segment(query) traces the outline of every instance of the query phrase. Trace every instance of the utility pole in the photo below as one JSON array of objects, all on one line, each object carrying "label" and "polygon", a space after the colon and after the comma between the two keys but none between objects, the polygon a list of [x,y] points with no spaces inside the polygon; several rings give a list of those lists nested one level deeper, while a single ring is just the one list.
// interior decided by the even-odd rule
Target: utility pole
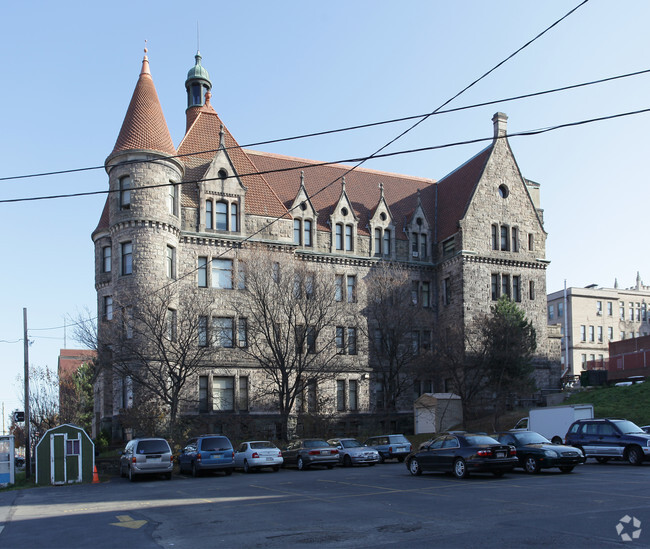
[{"label": "utility pole", "polygon": [[29,480],[31,471],[30,432],[30,421],[29,398],[29,367],[28,350],[29,346],[27,324],[27,309],[23,307],[24,333],[24,368],[25,402],[24,401],[25,413],[25,478]]}]

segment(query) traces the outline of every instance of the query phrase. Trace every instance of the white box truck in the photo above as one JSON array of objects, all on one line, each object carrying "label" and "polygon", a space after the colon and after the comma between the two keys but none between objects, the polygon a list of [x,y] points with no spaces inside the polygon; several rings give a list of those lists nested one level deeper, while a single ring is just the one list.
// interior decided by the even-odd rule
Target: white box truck
[{"label": "white box truck", "polygon": [[577,404],[534,409],[530,409],[528,417],[523,418],[518,421],[513,430],[525,430],[537,432],[556,444],[562,444],[565,436],[571,424],[578,419],[590,419],[594,417],[592,404]]}]

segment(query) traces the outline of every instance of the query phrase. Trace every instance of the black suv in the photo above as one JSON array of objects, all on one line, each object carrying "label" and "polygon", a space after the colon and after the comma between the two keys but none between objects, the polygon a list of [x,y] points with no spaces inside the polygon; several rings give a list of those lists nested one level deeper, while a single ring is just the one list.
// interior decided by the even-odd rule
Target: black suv
[{"label": "black suv", "polygon": [[565,438],[565,443],[582,449],[587,458],[592,457],[601,463],[605,463],[610,459],[627,459],[631,465],[641,465],[644,460],[650,460],[650,436],[634,423],[624,419],[584,419],[575,421],[570,427]]}]

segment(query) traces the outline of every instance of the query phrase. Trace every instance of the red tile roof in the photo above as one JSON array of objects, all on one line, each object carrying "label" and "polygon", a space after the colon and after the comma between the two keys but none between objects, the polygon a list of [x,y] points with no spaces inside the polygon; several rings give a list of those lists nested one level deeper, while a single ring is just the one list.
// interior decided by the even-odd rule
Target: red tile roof
[{"label": "red tile roof", "polygon": [[220,133],[223,126],[225,147],[238,175],[247,189],[245,203],[246,213],[277,217],[281,217],[287,214],[287,210],[262,174],[261,176],[245,151],[241,149],[212,106],[208,103],[199,109],[193,108],[188,111],[188,123],[192,122],[179,147],[179,155],[193,155],[180,157],[186,166],[184,181],[189,182],[183,185],[182,205],[192,207],[198,207],[198,186],[190,182],[203,177],[220,144]]},{"label": "red tile roof", "polygon": [[357,168],[349,174],[350,166],[338,164],[322,166],[315,161],[250,150],[245,150],[246,154],[260,171],[265,172],[264,176],[281,199],[286,207],[290,208],[300,188],[300,171],[303,170],[305,187],[314,207],[318,213],[318,229],[330,231],[327,222],[340,197],[342,188],[341,179],[345,174],[346,182],[346,192],[359,219],[358,233],[368,235],[369,222],[380,200],[379,182],[384,184],[384,195],[396,223],[396,238],[406,239],[403,229],[408,214],[413,212],[417,204],[417,191],[421,189],[422,203],[429,222],[433,225],[434,181],[429,179],[413,177],[361,168]]},{"label": "red tile roof", "polygon": [[438,182],[438,195],[437,236],[436,241],[441,242],[458,231],[458,221],[464,217],[467,208],[493,149],[492,144]]},{"label": "red tile roof", "polygon": [[143,149],[152,150],[172,155],[176,153],[149,69],[148,59],[145,55],[141,72],[112,154],[131,149]]}]

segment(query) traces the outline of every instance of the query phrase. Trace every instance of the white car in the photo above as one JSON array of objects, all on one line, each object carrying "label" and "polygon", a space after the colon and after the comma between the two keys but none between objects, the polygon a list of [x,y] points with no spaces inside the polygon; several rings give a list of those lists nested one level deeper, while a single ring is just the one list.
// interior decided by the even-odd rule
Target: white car
[{"label": "white car", "polygon": [[282,451],[269,441],[248,441],[241,444],[236,451],[234,460],[235,464],[235,468],[243,469],[245,473],[249,473],[254,469],[260,469],[264,467],[271,467],[274,471],[278,471],[283,462]]}]

